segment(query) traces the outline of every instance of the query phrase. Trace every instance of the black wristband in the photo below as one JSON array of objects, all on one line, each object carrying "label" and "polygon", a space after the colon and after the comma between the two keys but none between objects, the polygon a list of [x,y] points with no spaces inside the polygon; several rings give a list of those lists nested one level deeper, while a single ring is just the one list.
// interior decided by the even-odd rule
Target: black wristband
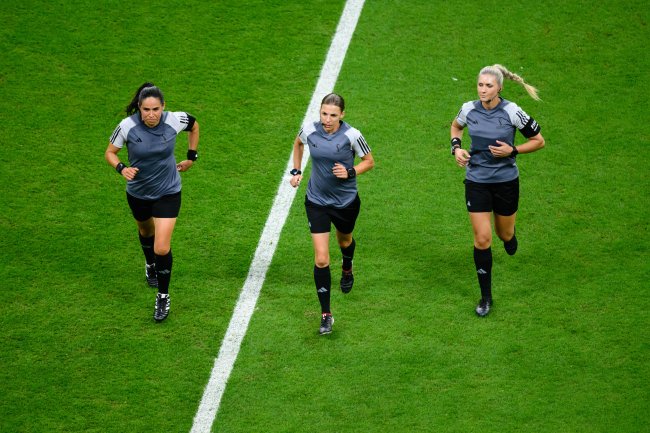
[{"label": "black wristband", "polygon": [[295,168],[293,169],[288,173],[291,174],[293,176],[300,175],[302,174],[301,170]]},{"label": "black wristband", "polygon": [[518,147],[513,146],[513,149],[510,155],[510,157],[515,157],[517,156],[519,152],[517,148]]},{"label": "black wristband", "polygon": [[196,161],[198,157],[198,154],[196,150],[190,149],[187,152],[187,159],[192,161]]},{"label": "black wristband", "polygon": [[356,177],[356,171],[354,167],[350,167],[352,168],[347,169],[348,179],[350,179]]},{"label": "black wristband", "polygon": [[461,148],[461,139],[457,137],[453,137],[451,140],[451,154],[454,155],[456,149]]},{"label": "black wristband", "polygon": [[117,173],[121,174],[124,168],[125,169],[127,167],[124,163],[120,162],[116,165],[116,167],[115,168],[117,172]]}]

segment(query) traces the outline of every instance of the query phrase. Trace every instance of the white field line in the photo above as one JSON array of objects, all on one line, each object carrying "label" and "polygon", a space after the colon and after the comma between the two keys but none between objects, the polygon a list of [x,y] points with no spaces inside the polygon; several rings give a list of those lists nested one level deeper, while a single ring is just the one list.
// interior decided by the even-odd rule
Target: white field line
[{"label": "white field line", "polygon": [[[293,151],[290,156],[270,213],[266,222],[247,276],[222,343],[218,356],[215,361],[192,426],[191,433],[209,433],[215,420],[220,403],[252,315],[289,211],[297,191],[289,185],[287,172],[293,167]],[[363,7],[364,0],[348,0],[344,9],[303,122],[318,119],[321,99],[333,90],[350,42]],[[305,146],[301,166],[303,171],[309,157],[308,146]]]}]

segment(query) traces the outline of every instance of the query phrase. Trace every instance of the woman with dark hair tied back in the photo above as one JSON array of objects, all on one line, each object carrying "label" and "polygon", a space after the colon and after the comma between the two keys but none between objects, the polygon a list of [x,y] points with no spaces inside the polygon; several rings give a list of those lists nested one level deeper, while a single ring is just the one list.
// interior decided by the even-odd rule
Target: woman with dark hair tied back
[{"label": "woman with dark hair tied back", "polygon": [[[332,93],[323,98],[320,108],[320,121],[305,123],[294,142],[293,156],[294,168],[290,172],[290,183],[294,188],[298,187],[302,179],[301,164],[304,146],[308,144],[312,162],[312,172],[308,183],[305,206],[314,248],[315,262],[313,273],[317,294],[321,308],[321,322],[319,330],[320,335],[331,333],[334,321],[330,307],[331,275],[330,268],[329,243],[331,224],[335,226],[337,239],[342,255],[342,270],[340,286],[343,293],[348,293],[352,289],[354,281],[352,267],[356,243],[352,234],[360,209],[361,202],[358,195],[356,176],[374,168],[374,161],[370,149],[360,131],[343,122],[345,106],[343,97]],[[356,155],[362,160],[358,164],[354,165]]]},{"label": "woman with dark hair tied back", "polygon": [[[536,89],[527,83],[518,75],[497,64],[482,68],[478,76],[477,89],[479,99],[465,103],[451,124],[451,152],[458,166],[466,169],[465,188],[465,200],[474,234],[474,245],[473,256],[481,293],[481,297],[475,310],[478,316],[483,317],[489,313],[493,303],[491,286],[492,268],[492,213],[494,217],[494,228],[497,235],[503,242],[506,254],[515,255],[518,245],[515,229],[515,223],[519,199],[519,172],[516,163],[516,155],[532,153],[544,147],[545,141],[540,132],[540,125],[516,104],[501,97],[504,77],[521,84],[533,99],[539,100]],[[471,143],[469,152],[460,146],[464,127],[468,127]],[[515,147],[515,133],[518,129],[528,141]]]},{"label": "woman with dark hair tied back", "polygon": [[[171,277],[172,263],[171,239],[181,205],[181,179],[179,173],[189,170],[198,158],[197,149],[199,141],[199,124],[193,116],[185,112],[164,112],[165,102],[162,91],[152,83],[147,82],[140,86],[126,109],[127,117],[120,122],[111,136],[105,154],[106,161],[126,180],[126,197],[137,225],[140,243],[145,257],[145,277],[148,284],[158,289],[153,316],[155,321],[160,322],[166,319],[170,310],[169,286]],[[188,144],[187,159],[177,163],[174,154],[177,134],[182,131],[188,132]],[[128,155],[128,165],[120,161],[118,154],[125,145]]]}]

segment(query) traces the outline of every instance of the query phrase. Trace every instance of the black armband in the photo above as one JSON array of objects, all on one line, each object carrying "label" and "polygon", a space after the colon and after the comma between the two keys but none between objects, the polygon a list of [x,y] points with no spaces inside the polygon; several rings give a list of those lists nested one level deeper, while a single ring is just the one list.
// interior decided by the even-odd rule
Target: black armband
[{"label": "black armband", "polygon": [[198,157],[198,155],[197,151],[192,149],[188,149],[187,154],[187,159],[192,161],[196,161]]},{"label": "black armband", "polygon": [[196,121],[196,118],[188,113],[186,113],[187,115],[188,122],[185,128],[184,127],[184,131],[191,131]]},{"label": "black armband", "polygon": [[529,138],[533,137],[539,133],[541,129],[539,125],[533,118],[529,118],[529,120],[528,121],[520,131],[524,137]]},{"label": "black armband", "polygon": [[451,139],[451,154],[454,155],[456,149],[461,148],[461,139],[457,137],[455,137]]},{"label": "black armband", "polygon": [[121,174],[123,170],[127,167],[124,163],[120,162],[116,165],[116,167],[115,168],[117,172],[117,173]]}]

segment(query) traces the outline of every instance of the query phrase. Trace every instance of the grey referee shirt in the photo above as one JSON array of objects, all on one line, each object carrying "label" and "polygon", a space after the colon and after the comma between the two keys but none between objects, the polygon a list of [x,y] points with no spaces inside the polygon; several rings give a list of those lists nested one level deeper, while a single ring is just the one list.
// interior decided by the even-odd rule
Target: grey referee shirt
[{"label": "grey referee shirt", "polygon": [[482,183],[493,183],[510,181],[516,179],[519,175],[515,157],[495,158],[491,153],[488,146],[497,145],[496,140],[503,141],[514,147],[515,135],[517,128],[527,139],[537,135],[541,130],[540,126],[515,103],[503,99],[496,107],[490,110],[485,109],[480,101],[465,102],[456,118],[458,125],[467,126],[471,140],[470,153],[471,157],[466,169],[466,179],[473,182]]},{"label": "grey referee shirt", "polygon": [[356,177],[351,179],[338,179],[331,170],[337,161],[347,169],[353,167],[355,156],[362,157],[371,151],[360,131],[343,122],[335,133],[331,134],[327,133],[320,122],[306,123],[298,134],[302,144],[309,146],[309,150],[312,160],[312,170],[307,189],[307,200],[318,205],[339,208],[343,208],[349,205],[356,198],[357,192],[357,182]]},{"label": "grey referee shirt", "polygon": [[194,125],[189,125],[189,115],[184,112],[163,112],[159,124],[153,128],[147,127],[142,121],[138,112],[122,120],[111,136],[110,141],[114,146],[121,148],[126,144],[128,152],[129,165],[139,169],[135,178],[127,183],[127,192],[137,198],[148,200],[156,200],[163,196],[176,193],[181,190],[181,179],[176,167],[174,152],[177,134]]}]

